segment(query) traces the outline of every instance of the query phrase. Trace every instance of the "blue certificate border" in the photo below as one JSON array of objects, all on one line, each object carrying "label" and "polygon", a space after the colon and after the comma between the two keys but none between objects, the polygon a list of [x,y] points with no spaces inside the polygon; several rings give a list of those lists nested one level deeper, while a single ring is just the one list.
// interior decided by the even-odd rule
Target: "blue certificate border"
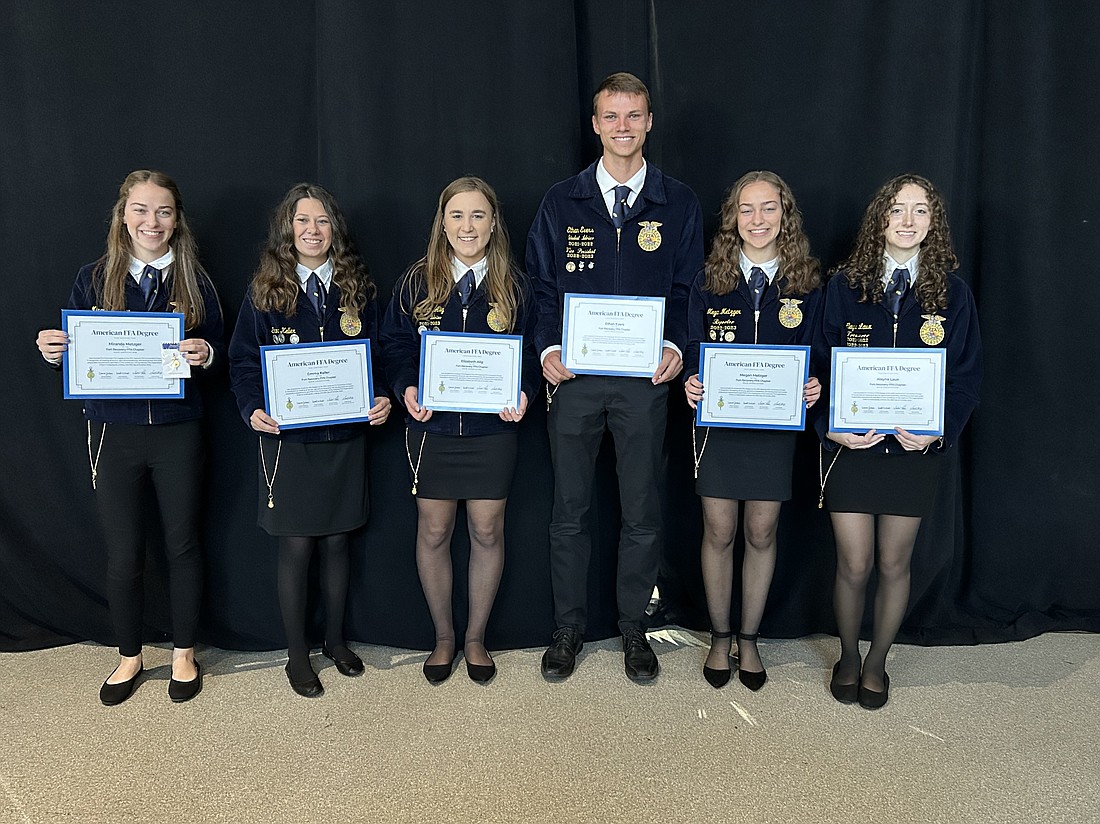
[{"label": "blue certificate border", "polygon": [[[344,341],[328,341],[312,343],[269,345],[260,347],[260,358],[264,391],[264,404],[266,413],[278,421],[278,416],[272,413],[269,386],[267,359],[264,353],[290,349],[305,353],[313,349],[322,350],[329,347],[340,347],[363,348],[365,355],[365,365],[367,377],[367,397],[368,411],[374,404],[375,395],[373,381],[373,369],[369,339],[352,339]],[[358,416],[313,422],[278,423],[281,430],[364,422],[369,420],[368,414]]]},{"label": "blue certificate border", "polygon": [[[573,299],[596,299],[618,301],[633,301],[657,303],[660,307],[659,317],[662,324],[657,336],[656,362],[659,366],[662,356],[664,320],[666,299],[662,297],[609,295],[605,294],[568,293],[564,294],[562,347],[561,360],[564,367],[568,358],[568,350],[570,305]],[[566,368],[575,374],[588,374],[631,377],[652,377],[655,371],[595,369]]]},{"label": "blue certificate border", "polygon": [[[170,378],[165,380],[175,381],[177,390],[162,393],[148,394],[113,393],[109,394],[93,393],[71,393],[69,380],[71,365],[68,347],[63,354],[62,363],[64,399],[134,400],[147,399],[182,399],[186,393],[182,378]],[[62,309],[61,314],[61,327],[67,332],[69,319],[73,317],[90,317],[116,319],[124,321],[137,317],[174,318],[178,321],[179,340],[184,340],[184,315],[179,313],[131,312],[108,312],[97,310],[78,310]]]},{"label": "blue certificate border", "polygon": [[[923,435],[942,436],[945,410],[946,370],[946,350],[942,348],[926,348],[854,347],[833,347],[831,355],[830,390],[829,409],[829,431],[862,434],[876,427],[867,427],[857,428],[836,426],[836,384],[837,358],[845,354],[856,353],[861,355],[875,353],[892,355],[901,354],[921,355],[940,361],[939,368],[940,380],[938,388],[939,394],[937,399],[938,413],[941,426],[937,428],[914,428],[904,427],[910,434]],[[892,434],[892,427],[884,434]]]},{"label": "blue certificate border", "polygon": [[[510,407],[518,409],[520,404],[521,382],[521,369],[523,353],[523,336],[513,335],[484,334],[465,332],[451,332],[427,330],[421,333],[421,341],[418,386],[418,402],[426,408],[436,411],[466,412],[484,414],[496,414],[483,408],[459,404],[440,406],[428,405],[423,402],[426,396],[424,391],[425,363],[429,338],[446,338],[459,340],[469,343],[479,340],[495,343],[502,341],[512,341],[517,356],[514,360],[513,371],[513,381],[516,388],[515,401]],[[503,407],[495,413],[503,411]]]},{"label": "blue certificate border", "polygon": [[[802,345],[725,344],[717,344],[701,343],[700,348],[700,382],[706,385],[704,373],[706,368],[708,350],[731,350],[764,352],[773,351],[800,351],[804,353],[802,386],[809,380],[810,355],[811,347]],[[703,403],[699,402],[696,407],[695,421],[697,426],[776,430],[801,430],[805,428],[806,409],[805,402],[798,404],[799,418],[797,423],[785,424],[775,424],[703,421]]]}]

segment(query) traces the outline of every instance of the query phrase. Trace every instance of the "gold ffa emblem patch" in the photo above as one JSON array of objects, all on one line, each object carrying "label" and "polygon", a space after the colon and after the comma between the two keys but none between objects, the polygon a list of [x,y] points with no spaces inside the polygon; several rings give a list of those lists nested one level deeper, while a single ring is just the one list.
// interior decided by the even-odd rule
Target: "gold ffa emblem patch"
[{"label": "gold ffa emblem patch", "polygon": [[491,330],[498,333],[505,331],[506,327],[505,322],[495,303],[490,305],[490,309],[487,315],[487,323]]},{"label": "gold ffa emblem patch", "polygon": [[803,314],[798,305],[803,301],[795,299],[780,299],[782,305],[779,310],[778,319],[782,326],[789,329],[798,327],[803,322]]},{"label": "gold ffa emblem patch", "polygon": [[946,318],[935,314],[921,315],[925,320],[919,331],[919,336],[922,342],[930,346],[935,346],[939,344],[944,340],[945,332],[942,323]]},{"label": "gold ffa emblem patch", "polygon": [[347,309],[340,307],[341,316],[339,324],[342,332],[349,337],[354,337],[360,334],[362,328],[362,324],[358,314],[352,315]]},{"label": "gold ffa emblem patch", "polygon": [[658,230],[663,223],[654,221],[642,221],[638,224],[641,226],[638,237],[638,244],[643,251],[650,252],[657,250],[662,243],[662,237]]}]

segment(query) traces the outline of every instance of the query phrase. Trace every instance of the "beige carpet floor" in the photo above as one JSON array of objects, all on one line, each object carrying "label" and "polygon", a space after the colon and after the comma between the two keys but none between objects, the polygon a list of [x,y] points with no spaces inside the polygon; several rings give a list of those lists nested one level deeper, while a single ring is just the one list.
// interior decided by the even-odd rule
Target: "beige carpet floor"
[{"label": "beige carpet floor", "polygon": [[651,635],[663,669],[655,684],[640,687],[625,679],[617,639],[585,646],[576,674],[564,683],[548,684],[539,675],[540,648],[498,653],[499,675],[488,687],[470,682],[460,661],[451,680],[433,687],[420,676],[425,653],[355,644],[368,666],[364,677],[345,679],[319,654],[314,660],[327,690],[322,699],[300,699],[286,685],[280,653],[247,653],[199,648],[207,676],[202,694],[188,704],[172,705],[166,696],[169,650],[146,646],[147,676],[129,702],[111,709],[97,703],[98,685],[114,665],[114,651],[92,644],[0,656],[0,824],[59,822],[798,822],[1033,822],[1100,823],[1100,635],[1052,634],[1020,643],[974,647],[896,647],[888,664],[894,686],[888,707],[874,713],[832,701],[826,686],[838,643],[828,636],[760,644],[770,681],[756,694],[735,681],[716,691],[701,679],[702,643],[697,635],[672,628]]}]

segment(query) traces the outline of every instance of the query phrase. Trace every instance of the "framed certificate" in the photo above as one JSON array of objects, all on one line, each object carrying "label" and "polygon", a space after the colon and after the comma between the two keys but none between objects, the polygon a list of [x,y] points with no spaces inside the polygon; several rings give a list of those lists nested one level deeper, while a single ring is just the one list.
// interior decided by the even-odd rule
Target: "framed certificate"
[{"label": "framed certificate", "polygon": [[704,397],[695,409],[697,425],[766,429],[783,429],[800,430],[804,428],[806,407],[803,399],[804,385],[809,378],[809,346],[786,345],[769,347],[749,344],[701,344],[699,380],[704,384]]},{"label": "framed certificate", "polygon": [[266,411],[284,429],[367,421],[374,399],[369,340],[360,340],[264,346],[260,347]]},{"label": "framed certificate", "polygon": [[523,336],[424,331],[421,335],[420,370],[418,389],[419,404],[433,411],[446,411],[498,413],[507,408],[518,408],[520,403],[520,383]]},{"label": "framed certificate", "polygon": [[913,434],[938,436],[943,435],[946,351],[941,348],[914,349],[874,348],[833,348],[832,353],[832,377],[830,395],[830,431],[864,433],[871,429],[888,433],[897,426]]},{"label": "framed certificate", "polygon": [[69,344],[63,355],[64,398],[124,399],[183,398],[184,389],[181,377],[166,377],[162,353],[166,347],[177,350],[184,333],[184,315],[176,313],[117,312],[81,310],[62,310],[62,329],[69,335]]},{"label": "framed certificate", "polygon": [[661,297],[629,297],[567,293],[564,298],[562,362],[566,369],[577,374],[594,374],[651,378],[659,365],[662,355],[665,299]]}]

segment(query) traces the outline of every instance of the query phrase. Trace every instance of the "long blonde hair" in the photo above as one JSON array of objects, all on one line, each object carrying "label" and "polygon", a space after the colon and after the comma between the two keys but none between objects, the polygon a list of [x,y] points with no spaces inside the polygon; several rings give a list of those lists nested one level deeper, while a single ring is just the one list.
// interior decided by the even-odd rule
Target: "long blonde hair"
[{"label": "long blonde hair", "polygon": [[125,292],[132,252],[132,243],[125,221],[126,204],[131,191],[138,184],[151,183],[169,191],[173,197],[176,214],[176,226],[168,244],[175,256],[169,270],[172,276],[172,293],[170,299],[175,305],[175,310],[185,315],[185,329],[193,329],[205,320],[205,306],[199,286],[199,280],[205,281],[212,292],[216,293],[208,276],[198,260],[197,245],[186,218],[184,204],[177,185],[174,180],[162,172],[151,170],[135,170],[128,174],[120,186],[117,200],[112,210],[105,251],[93,269],[93,286],[99,306],[108,311],[121,311],[126,309]]},{"label": "long blonde hair", "polygon": [[[487,246],[487,270],[484,283],[488,299],[495,307],[509,332],[514,329],[520,295],[515,280],[509,237],[496,193],[488,183],[478,177],[464,176],[451,182],[440,194],[425,256],[412,265],[406,279],[402,297],[402,307],[420,321],[427,319],[435,309],[445,306],[455,285],[451,265],[452,251],[444,229],[444,212],[446,205],[455,195],[467,192],[480,192],[489,203],[494,227]],[[422,281],[425,285],[426,296],[413,306]]]}]

